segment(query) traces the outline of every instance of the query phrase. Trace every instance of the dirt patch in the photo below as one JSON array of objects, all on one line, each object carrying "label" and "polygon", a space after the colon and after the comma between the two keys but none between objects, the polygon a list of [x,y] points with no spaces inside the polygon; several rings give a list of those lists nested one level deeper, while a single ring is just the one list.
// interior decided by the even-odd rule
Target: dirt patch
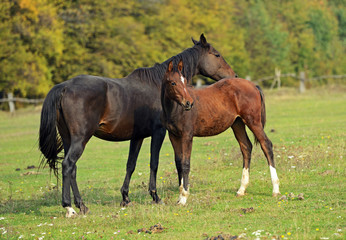
[{"label": "dirt patch", "polygon": [[251,208],[241,208],[241,209],[244,214],[251,213],[255,211],[253,207],[249,207]]},{"label": "dirt patch", "polygon": [[235,235],[225,234],[221,234],[217,236],[213,236],[209,237],[205,235],[207,234],[203,234],[203,237],[207,237],[203,240],[235,240],[240,239],[239,237]]},{"label": "dirt patch", "polygon": [[321,173],[318,174],[324,176],[335,174],[334,173],[334,171],[332,170],[327,170]]},{"label": "dirt patch", "polygon": [[30,171],[25,173],[19,174],[22,176],[34,175],[38,175],[42,173],[39,172]]},{"label": "dirt patch", "polygon": [[[166,228],[162,226],[163,225],[159,223],[149,227],[149,229],[145,228],[141,228],[136,231],[139,233],[147,233],[152,234],[159,233],[163,232]],[[134,232],[133,231],[129,231],[128,234],[134,234]]]},{"label": "dirt patch", "polygon": [[280,199],[279,197],[279,201],[293,200],[297,199],[295,200],[302,200],[306,199],[304,197],[304,193],[299,193],[297,196],[292,192],[290,193],[286,196],[287,195],[283,195]]}]

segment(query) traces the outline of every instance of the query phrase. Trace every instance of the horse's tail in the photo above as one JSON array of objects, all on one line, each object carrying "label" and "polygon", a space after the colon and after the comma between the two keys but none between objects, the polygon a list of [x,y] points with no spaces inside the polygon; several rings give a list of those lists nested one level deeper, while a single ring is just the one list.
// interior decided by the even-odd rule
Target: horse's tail
[{"label": "horse's tail", "polygon": [[[258,90],[260,94],[261,100],[261,118],[262,128],[264,129],[266,121],[266,116],[265,99],[264,94],[261,88],[259,87],[261,86],[256,85],[256,87]],[[258,144],[259,142],[257,138],[255,136],[255,144]]]},{"label": "horse's tail", "polygon": [[61,98],[64,90],[64,84],[60,84],[53,87],[48,94],[45,99],[42,107],[41,116],[40,128],[39,133],[39,148],[43,155],[40,165],[40,167],[48,164],[50,168],[54,173],[57,178],[58,176],[58,165],[60,161],[58,161],[62,158],[57,156],[63,150],[63,144],[60,136],[57,131],[57,123],[59,115]]}]

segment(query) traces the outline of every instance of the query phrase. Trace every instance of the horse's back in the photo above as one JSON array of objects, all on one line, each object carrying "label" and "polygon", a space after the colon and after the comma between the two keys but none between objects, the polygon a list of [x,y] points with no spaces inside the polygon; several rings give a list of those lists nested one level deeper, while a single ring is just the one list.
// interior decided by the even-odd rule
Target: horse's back
[{"label": "horse's back", "polygon": [[260,94],[255,84],[247,80],[238,78],[225,78],[203,89],[191,89],[189,91],[195,100],[195,104],[191,111],[195,112],[196,116],[195,123],[195,136],[211,136],[222,132],[231,126],[237,117],[248,116],[253,112],[260,112],[261,101]]},{"label": "horse's back", "polygon": [[248,80],[239,78],[235,78],[233,79],[225,79],[225,81],[230,87],[228,93],[233,102],[236,107],[237,114],[247,123],[255,121],[261,121],[262,107],[262,98],[260,90],[256,84]]},{"label": "horse's back", "polygon": [[69,122],[70,128],[83,129],[88,129],[88,135],[94,135],[102,139],[113,141],[120,141],[129,140],[135,135],[141,137],[145,137],[150,136],[153,128],[152,124],[159,124],[159,115],[161,111],[161,106],[157,100],[159,97],[159,92],[157,88],[153,88],[149,85],[137,78],[128,78],[114,79],[88,75],[79,75],[63,83],[65,87],[62,100],[62,109],[67,118],[75,120]]},{"label": "horse's back", "polygon": [[222,98],[225,102],[225,97],[231,101],[235,104],[254,101],[260,98],[260,93],[258,89],[254,83],[248,80],[240,78],[225,78],[211,85],[205,89],[205,94],[209,96],[213,95],[218,98]]},{"label": "horse's back", "polygon": [[251,92],[255,90],[256,90],[256,85],[252,82],[248,80],[240,78],[225,78],[211,85],[212,87],[214,84],[214,88],[220,89],[221,91],[224,90],[231,88],[231,89],[243,92],[243,93],[247,92]]}]

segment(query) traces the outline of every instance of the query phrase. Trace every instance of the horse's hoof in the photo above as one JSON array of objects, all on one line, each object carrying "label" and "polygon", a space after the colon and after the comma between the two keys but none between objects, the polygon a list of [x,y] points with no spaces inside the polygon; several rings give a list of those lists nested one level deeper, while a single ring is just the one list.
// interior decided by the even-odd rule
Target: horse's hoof
[{"label": "horse's hoof", "polygon": [[128,207],[132,205],[133,205],[131,201],[122,201],[120,204],[121,207]]},{"label": "horse's hoof", "polygon": [[186,197],[183,197],[179,198],[179,200],[177,202],[178,205],[185,206],[187,201],[187,198]]},{"label": "horse's hoof", "polygon": [[236,197],[241,197],[245,196],[245,193],[238,193],[237,191]]},{"label": "horse's hoof", "polygon": [[177,205],[181,206],[185,206],[186,205],[186,201],[185,203],[181,201],[177,201]]},{"label": "horse's hoof", "polygon": [[273,193],[272,195],[273,197],[277,197],[281,195],[281,193],[279,192],[277,193]]},{"label": "horse's hoof", "polygon": [[81,204],[80,209],[80,210],[79,214],[84,215],[88,214],[89,212],[89,208],[87,207],[83,204]]},{"label": "horse's hoof", "polygon": [[154,205],[158,204],[156,205],[165,205],[165,203],[161,200],[157,201],[152,201],[152,204]]},{"label": "horse's hoof", "polygon": [[78,215],[76,211],[71,207],[66,207],[67,212],[66,213],[66,218],[74,218]]}]

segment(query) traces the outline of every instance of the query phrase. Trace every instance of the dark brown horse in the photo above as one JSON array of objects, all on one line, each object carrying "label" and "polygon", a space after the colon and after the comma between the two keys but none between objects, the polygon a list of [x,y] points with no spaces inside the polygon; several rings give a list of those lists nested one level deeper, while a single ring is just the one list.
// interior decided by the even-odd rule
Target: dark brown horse
[{"label": "dark brown horse", "polygon": [[40,127],[39,146],[44,156],[42,164],[48,163],[56,175],[58,174],[59,152],[64,151],[65,155],[62,164],[62,206],[67,209],[67,217],[73,217],[76,213],[71,206],[70,186],[73,192],[75,205],[84,214],[88,212],[88,208],[83,204],[76,182],[77,161],[81,156],[88,141],[93,136],[110,141],[123,141],[130,140],[130,146],[125,178],[121,191],[123,199],[121,205],[125,206],[131,202],[128,196],[130,179],[135,168],[138,155],[144,138],[151,137],[150,177],[149,192],[155,203],[160,203],[156,188],[156,178],[159,160],[159,154],[166,131],[160,120],[161,108],[160,98],[162,79],[167,68],[168,62],[172,61],[176,63],[182,58],[185,63],[184,73],[190,83],[194,74],[201,74],[216,80],[229,76],[235,77],[235,73],[219,53],[210,45],[202,34],[199,41],[193,40],[194,46],[160,64],[150,68],[138,68],[125,78],[115,79],[93,76],[81,75],[53,87],[48,94],[43,104]]},{"label": "dark brown horse", "polygon": [[249,174],[252,146],[245,129],[245,125],[254,133],[256,141],[259,142],[266,157],[270,168],[274,196],[279,195],[279,180],[276,173],[273,156],[272,144],[263,130],[266,120],[264,97],[260,88],[251,82],[243,79],[235,78],[229,78],[223,79],[203,89],[195,89],[186,86],[188,82],[181,72],[183,68],[183,63],[181,60],[178,65],[178,71],[173,71],[173,62],[170,62],[163,80],[161,99],[163,111],[162,116],[162,122],[169,132],[169,137],[175,152],[175,160],[179,178],[180,192],[178,203],[184,205],[186,202],[188,194],[190,164],[193,136],[202,137],[216,135],[223,132],[231,127],[240,146],[243,157],[243,169],[241,185],[237,193],[238,197],[244,195],[247,186],[249,182]]}]

